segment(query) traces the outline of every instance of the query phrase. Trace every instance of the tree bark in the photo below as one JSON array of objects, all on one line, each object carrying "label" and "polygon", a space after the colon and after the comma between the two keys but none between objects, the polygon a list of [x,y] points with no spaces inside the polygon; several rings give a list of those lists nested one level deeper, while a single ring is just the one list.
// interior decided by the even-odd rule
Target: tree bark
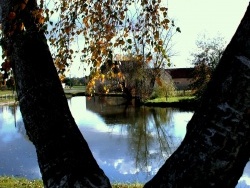
[{"label": "tree bark", "polygon": [[[234,187],[242,174],[244,167],[249,159],[250,133],[250,49],[250,9],[249,7],[236,33],[224,53],[222,58],[204,95],[200,106],[187,126],[187,133],[181,145],[160,169],[153,179],[148,182],[144,187]],[[29,0],[26,10],[17,15],[25,22],[26,31],[16,32],[12,35],[7,34],[12,24],[7,18],[16,1],[1,0],[2,21],[4,36],[4,45],[9,51],[17,87],[20,107],[28,136],[36,148],[39,165],[45,187],[111,187],[109,180],[98,165],[77,126],[71,114],[60,82],[43,32],[35,27],[29,11],[36,8],[36,0]]]},{"label": "tree bark", "polygon": [[11,52],[10,57],[16,83],[18,94],[18,98],[23,119],[26,131],[29,138],[35,146],[39,165],[43,181],[45,187],[111,187],[109,180],[97,163],[92,154],[87,143],[83,137],[75,122],[69,109],[67,101],[54,65],[52,57],[43,32],[32,21],[31,10],[37,9],[35,0],[29,0],[26,9],[17,13],[17,17],[23,21],[25,25],[25,31],[19,32],[15,31],[13,35],[8,34],[12,24],[7,17],[12,10],[16,1],[12,1],[2,0],[1,5],[3,12],[3,18],[2,23],[5,36],[4,41],[7,47]]},{"label": "tree bark", "polygon": [[230,188],[236,186],[246,164],[249,160],[250,149],[250,8],[249,6],[235,34],[227,47],[211,80],[205,93],[202,98],[200,106],[196,110],[192,118],[187,126],[187,133],[181,145],[171,156],[160,169],[156,175],[144,186],[145,188],[154,187],[224,187]]}]

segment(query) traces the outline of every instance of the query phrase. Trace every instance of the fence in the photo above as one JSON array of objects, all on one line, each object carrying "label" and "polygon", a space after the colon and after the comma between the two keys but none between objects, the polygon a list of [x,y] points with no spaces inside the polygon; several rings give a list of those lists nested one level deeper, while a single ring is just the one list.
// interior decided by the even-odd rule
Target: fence
[{"label": "fence", "polygon": [[193,94],[192,90],[176,90],[175,92],[175,96],[192,96]]},{"label": "fence", "polygon": [[0,100],[7,100],[14,99],[18,96],[15,94],[3,94],[5,95],[0,95]]}]

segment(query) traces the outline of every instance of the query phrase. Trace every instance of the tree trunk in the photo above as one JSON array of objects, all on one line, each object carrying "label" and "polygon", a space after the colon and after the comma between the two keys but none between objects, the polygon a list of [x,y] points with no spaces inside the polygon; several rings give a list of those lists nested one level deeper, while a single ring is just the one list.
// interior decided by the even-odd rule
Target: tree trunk
[{"label": "tree trunk", "polygon": [[154,187],[226,187],[228,188],[236,186],[246,164],[249,160],[250,149],[250,8],[249,6],[234,36],[225,51],[203,97],[199,106],[187,126],[187,133],[181,145],[171,156],[160,169],[156,175],[144,186],[145,188]]},{"label": "tree trunk", "polygon": [[[187,127],[187,134],[181,145],[161,168],[153,179],[144,186],[147,187],[235,187],[249,158],[250,126],[250,59],[250,10],[249,7],[235,35],[226,50],[216,70],[200,105]],[[26,31],[16,32],[12,35],[7,34],[13,23],[7,18],[16,1],[2,0],[0,4],[3,16],[2,23],[5,36],[2,43],[9,52],[18,91],[20,107],[28,136],[36,148],[39,165],[45,187],[111,187],[110,182],[96,162],[86,142],[80,132],[71,114],[48,47],[43,32],[36,27],[30,18],[30,11],[36,7],[36,0],[29,0],[25,11],[17,14],[25,23]]]},{"label": "tree trunk", "polygon": [[10,58],[15,77],[18,94],[18,98],[23,119],[28,136],[36,148],[39,166],[41,171],[43,182],[45,187],[111,187],[109,180],[104,173],[99,167],[90,150],[87,143],[83,137],[74,120],[69,109],[67,101],[59,79],[43,32],[37,28],[32,20],[30,11],[36,8],[36,0],[29,0],[26,9],[16,14],[19,19],[23,20],[26,30],[21,32],[15,31],[13,35],[8,34],[12,24],[7,18],[16,1],[12,1],[2,0],[1,5],[3,12],[3,18],[2,23],[5,36],[4,40],[8,50],[11,50]]}]

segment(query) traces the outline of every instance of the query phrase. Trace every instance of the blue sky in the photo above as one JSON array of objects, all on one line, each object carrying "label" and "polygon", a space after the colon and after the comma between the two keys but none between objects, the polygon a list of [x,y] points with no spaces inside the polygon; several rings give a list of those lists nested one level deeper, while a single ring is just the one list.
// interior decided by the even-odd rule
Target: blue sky
[{"label": "blue sky", "polygon": [[167,0],[166,3],[169,9],[169,16],[174,19],[176,24],[181,28],[181,34],[175,37],[175,51],[179,53],[179,55],[172,58],[172,62],[174,63],[176,67],[188,67],[192,66],[188,60],[192,51],[195,50],[195,42],[197,39],[198,35],[205,34],[209,37],[214,37],[219,34],[224,37],[227,43],[230,41],[236,30],[246,10],[250,0],[209,0]]}]

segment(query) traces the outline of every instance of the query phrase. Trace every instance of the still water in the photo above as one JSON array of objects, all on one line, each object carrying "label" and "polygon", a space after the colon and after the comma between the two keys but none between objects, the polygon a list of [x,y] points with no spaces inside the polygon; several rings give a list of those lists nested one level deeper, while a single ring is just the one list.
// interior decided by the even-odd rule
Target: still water
[{"label": "still water", "polygon": [[[69,106],[77,124],[88,143],[91,150],[98,163],[112,182],[139,182],[144,183],[151,179],[165,161],[178,146],[184,137],[187,123],[191,118],[194,112],[181,111],[171,108],[142,107],[138,108],[122,105],[123,101],[119,98],[97,97],[89,99],[85,97],[74,97],[68,100]],[[4,175],[20,177],[25,177],[31,179],[41,178],[41,176],[37,162],[35,149],[26,135],[19,107],[0,106],[0,175]],[[243,175],[237,187],[250,187],[250,164],[247,164]]]}]

